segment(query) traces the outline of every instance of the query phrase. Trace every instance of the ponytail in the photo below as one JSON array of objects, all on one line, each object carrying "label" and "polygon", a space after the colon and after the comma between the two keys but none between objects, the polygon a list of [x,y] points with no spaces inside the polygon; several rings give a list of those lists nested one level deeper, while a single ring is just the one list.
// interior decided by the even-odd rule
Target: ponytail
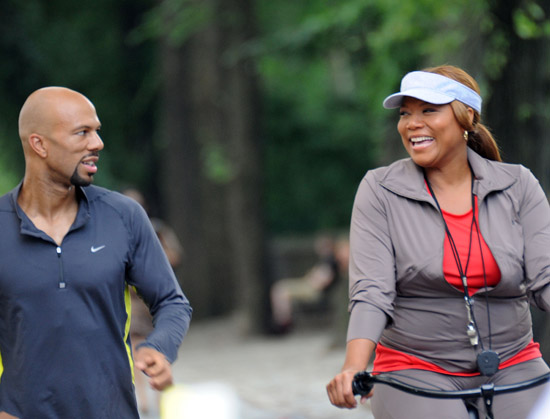
[{"label": "ponytail", "polygon": [[[458,122],[468,133],[468,138],[467,143],[469,147],[485,158],[496,161],[502,161],[498,145],[488,128],[481,123],[481,118],[480,113],[474,110],[474,117],[472,122],[467,110],[468,106],[463,103],[455,100],[451,104],[453,111]],[[457,81],[461,83],[475,91],[479,94],[480,90],[478,84],[470,75],[460,68],[448,65],[425,69],[424,71],[436,73]]]},{"label": "ponytail", "polygon": [[494,138],[488,128],[484,125],[478,122],[474,127],[474,132],[468,132],[468,146],[482,156],[490,160],[498,161],[502,161],[499,148]]}]

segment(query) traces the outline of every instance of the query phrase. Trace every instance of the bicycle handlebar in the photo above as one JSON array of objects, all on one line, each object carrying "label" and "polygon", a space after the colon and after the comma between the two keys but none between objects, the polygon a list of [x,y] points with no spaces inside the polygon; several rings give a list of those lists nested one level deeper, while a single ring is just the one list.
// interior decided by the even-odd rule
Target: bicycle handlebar
[{"label": "bicycle handlebar", "polygon": [[436,398],[460,398],[464,399],[490,396],[524,390],[540,385],[550,380],[550,372],[536,378],[513,384],[496,386],[492,383],[486,384],[476,388],[461,390],[437,390],[418,387],[411,385],[392,377],[376,375],[366,371],[362,371],[355,375],[352,385],[354,395],[367,395],[372,389],[375,383],[385,384],[406,392],[420,396]]}]

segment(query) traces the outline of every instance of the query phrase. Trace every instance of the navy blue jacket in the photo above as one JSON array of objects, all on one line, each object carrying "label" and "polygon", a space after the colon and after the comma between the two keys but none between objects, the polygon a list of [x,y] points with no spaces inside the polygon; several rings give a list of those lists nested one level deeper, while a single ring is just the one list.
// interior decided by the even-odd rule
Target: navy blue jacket
[{"label": "navy blue jacket", "polygon": [[182,292],[155,233],[143,208],[133,200],[118,193],[94,186],[78,188],[79,210],[73,225],[60,246],[42,231],[37,229],[16,203],[20,186],[0,198],[0,409],[21,418],[138,418],[132,375],[132,363],[129,334],[130,299],[127,287],[134,286],[150,308],[155,328],[144,344],[159,350],[172,362],[187,331],[192,311],[188,301]]}]

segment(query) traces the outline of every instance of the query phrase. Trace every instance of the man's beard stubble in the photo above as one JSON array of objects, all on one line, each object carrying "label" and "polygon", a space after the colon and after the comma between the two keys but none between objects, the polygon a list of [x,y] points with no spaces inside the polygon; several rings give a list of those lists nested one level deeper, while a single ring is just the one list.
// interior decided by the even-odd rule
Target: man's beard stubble
[{"label": "man's beard stubble", "polygon": [[[85,179],[78,174],[78,170],[79,166],[82,162],[83,161],[80,161],[76,167],[70,179],[70,183],[75,186],[89,186],[93,181],[93,175],[90,175],[90,179]],[[82,160],[83,160],[88,157],[93,156],[98,156],[98,154],[97,153],[93,153],[84,157]]]},{"label": "man's beard stubble", "polygon": [[92,183],[93,179],[87,180],[81,177],[77,172],[78,168],[73,172],[73,173],[70,179],[70,183],[75,186],[82,186],[80,187],[88,186]]}]

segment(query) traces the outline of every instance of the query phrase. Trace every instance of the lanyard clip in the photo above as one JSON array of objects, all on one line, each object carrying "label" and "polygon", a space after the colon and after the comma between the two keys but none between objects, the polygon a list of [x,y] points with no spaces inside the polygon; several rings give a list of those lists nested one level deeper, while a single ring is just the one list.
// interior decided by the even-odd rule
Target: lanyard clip
[{"label": "lanyard clip", "polygon": [[467,334],[469,338],[470,342],[472,346],[477,346],[479,342],[479,338],[477,332],[473,323],[469,323],[467,327]]},{"label": "lanyard clip", "polygon": [[472,304],[473,306],[473,301],[470,296],[465,296],[466,308],[467,313],[468,317],[467,334],[470,340],[471,346],[477,346],[479,342],[479,338],[473,319],[473,312],[472,314],[473,309]]}]

